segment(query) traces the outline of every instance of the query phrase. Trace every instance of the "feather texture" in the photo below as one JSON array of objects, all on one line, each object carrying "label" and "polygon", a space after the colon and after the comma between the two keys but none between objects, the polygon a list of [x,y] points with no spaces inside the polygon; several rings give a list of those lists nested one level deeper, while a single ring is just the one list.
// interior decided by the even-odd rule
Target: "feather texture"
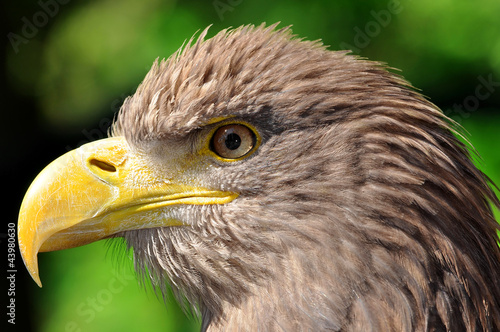
[{"label": "feather texture", "polygon": [[242,161],[228,164],[210,163],[199,173],[203,186],[238,192],[240,196],[231,203],[220,206],[183,206],[179,216],[190,226],[136,230],[122,234],[133,251],[138,271],[162,290],[167,282],[202,314],[204,331],[500,331],[500,253],[497,234],[498,227],[488,203],[500,205],[485,176],[473,165],[466,147],[453,134],[457,130],[441,112],[400,77],[388,71],[384,65],[340,52],[327,51],[320,43],[296,39],[287,27],[279,30],[275,26],[247,26],[221,32],[205,41],[206,30],[171,57],[155,63],[135,94],[126,100],[113,127],[113,135],[126,137],[131,147],[148,154],[150,143],[166,145],[192,141],[201,130],[215,119],[231,117],[253,124],[263,138],[257,153]]}]

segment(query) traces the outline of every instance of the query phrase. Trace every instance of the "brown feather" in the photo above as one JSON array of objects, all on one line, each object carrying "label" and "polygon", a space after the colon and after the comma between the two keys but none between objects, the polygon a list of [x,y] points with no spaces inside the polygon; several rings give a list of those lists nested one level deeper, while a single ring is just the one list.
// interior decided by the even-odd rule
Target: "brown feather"
[{"label": "brown feather", "polygon": [[473,165],[466,147],[452,134],[457,131],[436,106],[427,101],[400,77],[389,72],[383,65],[340,52],[327,51],[320,43],[295,39],[288,28],[278,30],[273,27],[244,26],[205,40],[206,30],[167,60],[155,63],[134,96],[127,99],[113,127],[113,135],[125,136],[133,148],[147,155],[153,141],[166,146],[192,140],[214,119],[230,116],[253,124],[262,136],[262,144],[254,155],[240,162],[225,165],[215,162],[199,172],[206,187],[239,192],[239,198],[225,206],[186,207],[182,215],[191,227],[175,227],[130,231],[123,235],[134,252],[137,269],[163,291],[167,282],[202,313],[204,330],[217,331],[500,331],[500,253],[497,234],[498,227],[488,203],[500,205],[485,176]]}]

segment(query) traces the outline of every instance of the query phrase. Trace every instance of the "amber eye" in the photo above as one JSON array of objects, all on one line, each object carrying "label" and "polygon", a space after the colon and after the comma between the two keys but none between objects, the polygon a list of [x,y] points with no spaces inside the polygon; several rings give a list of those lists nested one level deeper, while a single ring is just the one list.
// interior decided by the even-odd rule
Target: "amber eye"
[{"label": "amber eye", "polygon": [[211,145],[212,150],[219,156],[226,159],[237,159],[243,157],[252,150],[256,143],[256,135],[247,127],[240,124],[229,124],[221,127],[216,130],[212,138]]}]

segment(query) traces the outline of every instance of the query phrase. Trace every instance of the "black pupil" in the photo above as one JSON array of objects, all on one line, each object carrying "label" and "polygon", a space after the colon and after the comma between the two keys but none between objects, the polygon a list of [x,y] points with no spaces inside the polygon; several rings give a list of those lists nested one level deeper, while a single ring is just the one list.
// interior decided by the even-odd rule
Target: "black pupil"
[{"label": "black pupil", "polygon": [[235,150],[239,148],[241,144],[241,140],[240,136],[234,133],[229,133],[231,134],[227,135],[225,142],[226,147],[230,150]]}]

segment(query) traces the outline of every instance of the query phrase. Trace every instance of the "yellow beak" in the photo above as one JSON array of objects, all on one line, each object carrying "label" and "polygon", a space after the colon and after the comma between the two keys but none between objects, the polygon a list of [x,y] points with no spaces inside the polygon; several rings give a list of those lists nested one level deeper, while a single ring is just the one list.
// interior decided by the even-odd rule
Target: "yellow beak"
[{"label": "yellow beak", "polygon": [[183,225],[181,220],[165,217],[165,207],[183,204],[225,204],[236,198],[238,194],[189,186],[160,179],[138,158],[131,152],[124,138],[116,137],[101,140],[84,145],[61,156],[46,167],[36,178],[27,191],[21,206],[18,224],[18,238],[21,255],[30,274],[37,284],[42,287],[38,273],[37,252],[60,250],[84,245],[128,230]]}]

